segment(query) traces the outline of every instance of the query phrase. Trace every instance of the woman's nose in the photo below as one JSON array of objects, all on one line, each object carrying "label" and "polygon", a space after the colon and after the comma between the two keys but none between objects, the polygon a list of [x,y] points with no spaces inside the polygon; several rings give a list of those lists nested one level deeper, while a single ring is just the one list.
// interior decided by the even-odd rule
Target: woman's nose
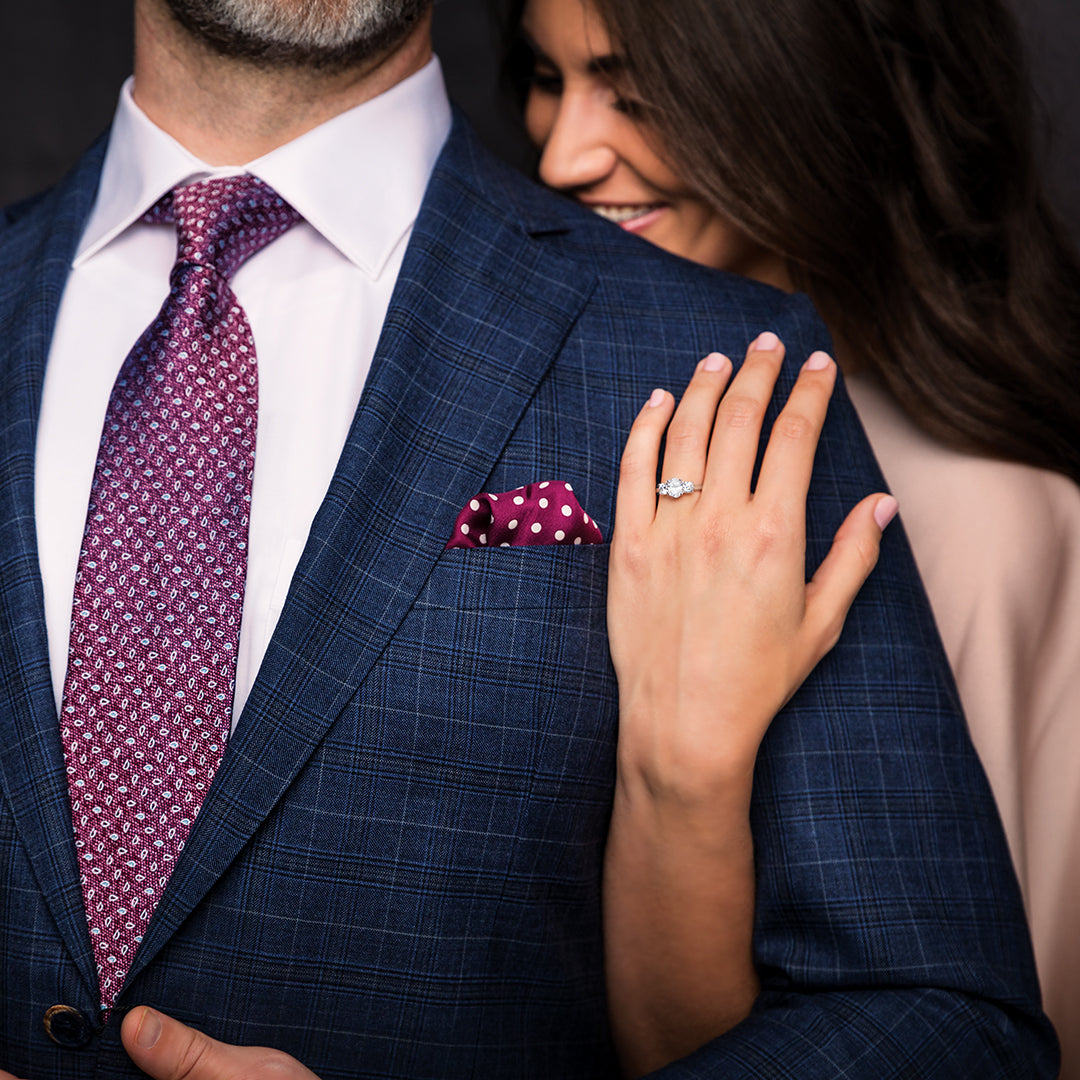
[{"label": "woman's nose", "polygon": [[616,167],[618,156],[610,138],[610,109],[587,98],[563,94],[550,132],[542,148],[539,166],[539,178],[553,188],[566,190],[591,186],[605,179]]}]

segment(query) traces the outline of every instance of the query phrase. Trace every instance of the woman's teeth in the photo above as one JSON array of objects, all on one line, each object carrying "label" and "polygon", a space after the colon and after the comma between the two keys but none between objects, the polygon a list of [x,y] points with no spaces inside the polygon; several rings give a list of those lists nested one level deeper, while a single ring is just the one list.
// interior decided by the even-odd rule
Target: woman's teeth
[{"label": "woman's teeth", "polygon": [[600,216],[613,223],[622,224],[641,218],[659,208],[661,204],[651,204],[646,206],[593,205],[591,209]]}]

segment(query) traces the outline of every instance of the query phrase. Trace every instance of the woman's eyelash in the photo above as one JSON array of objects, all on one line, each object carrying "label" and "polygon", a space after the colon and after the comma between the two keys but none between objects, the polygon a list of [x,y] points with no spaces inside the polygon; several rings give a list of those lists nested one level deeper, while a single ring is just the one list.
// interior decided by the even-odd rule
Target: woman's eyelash
[{"label": "woman's eyelash", "polygon": [[[527,82],[529,87],[541,93],[555,95],[561,94],[563,89],[563,81],[561,76],[553,72],[532,69],[527,78]],[[610,106],[619,112],[632,117],[638,117],[642,111],[642,105],[638,100],[620,95],[616,89],[612,88],[615,96]]]},{"label": "woman's eyelash", "polygon": [[528,84],[533,88],[543,93],[556,94],[561,93],[563,85],[562,77],[554,73],[535,69],[528,75]]}]

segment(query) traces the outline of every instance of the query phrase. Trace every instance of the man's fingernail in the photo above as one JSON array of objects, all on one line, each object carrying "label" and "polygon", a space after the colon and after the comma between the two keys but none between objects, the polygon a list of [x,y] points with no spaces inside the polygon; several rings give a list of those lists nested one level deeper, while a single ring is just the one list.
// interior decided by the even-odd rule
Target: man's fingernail
[{"label": "man's fingernail", "polygon": [[770,331],[766,331],[759,335],[754,344],[754,348],[760,350],[773,350],[780,344],[779,339],[776,334]]},{"label": "man's fingernail", "polygon": [[720,353],[714,352],[705,357],[703,364],[704,371],[717,372],[723,371],[730,363],[727,357]]},{"label": "man's fingernail", "polygon": [[152,1010],[147,1007],[137,1030],[135,1040],[138,1045],[146,1050],[155,1046],[162,1032],[162,1025],[160,1017]]},{"label": "man's fingernail", "polygon": [[826,368],[831,364],[831,359],[828,354],[822,351],[815,351],[809,357],[804,366],[806,370],[817,371],[822,370]]},{"label": "man's fingernail", "polygon": [[897,513],[898,507],[898,502],[892,495],[887,495],[879,500],[874,510],[873,516],[880,529],[884,530]]},{"label": "man's fingernail", "polygon": [[647,406],[655,408],[662,404],[665,398],[665,390],[658,388],[654,389],[647,402]]}]

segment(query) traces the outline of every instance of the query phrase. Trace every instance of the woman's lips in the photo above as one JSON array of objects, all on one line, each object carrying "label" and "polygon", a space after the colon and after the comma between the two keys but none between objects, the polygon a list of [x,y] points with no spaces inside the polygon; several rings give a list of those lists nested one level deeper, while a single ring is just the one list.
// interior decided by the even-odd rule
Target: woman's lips
[{"label": "woman's lips", "polygon": [[605,204],[586,204],[598,215],[618,225],[626,231],[636,232],[645,229],[656,221],[666,208],[665,203],[643,205]]}]

